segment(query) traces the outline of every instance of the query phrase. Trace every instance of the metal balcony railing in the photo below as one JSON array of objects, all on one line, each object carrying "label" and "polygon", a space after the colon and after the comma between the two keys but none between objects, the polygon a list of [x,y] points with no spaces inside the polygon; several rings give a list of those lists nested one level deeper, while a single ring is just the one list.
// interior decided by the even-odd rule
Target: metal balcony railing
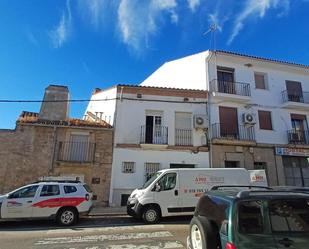
[{"label": "metal balcony railing", "polygon": [[140,143],[145,144],[167,144],[168,142],[168,127],[163,126],[159,125],[151,126],[147,126],[143,125],[142,127],[141,125]]},{"label": "metal balcony railing", "polygon": [[232,126],[225,124],[216,123],[212,125],[212,138],[226,139],[237,140],[241,140],[254,141],[255,139],[255,135],[254,126],[248,126],[240,125],[235,129],[232,128]]},{"label": "metal balcony railing", "polygon": [[302,130],[298,130],[292,129],[287,131],[288,139],[289,144],[309,144],[309,132],[307,129],[306,131]]},{"label": "metal balcony railing", "polygon": [[180,146],[192,146],[192,129],[175,129],[175,145]]},{"label": "metal balcony railing", "polygon": [[281,92],[282,96],[282,99],[283,103],[290,101],[291,102],[296,102],[309,104],[309,92],[293,93],[289,92],[286,90],[285,90]]},{"label": "metal balcony railing", "polygon": [[218,92],[222,93],[238,95],[242,96],[246,96],[250,97],[251,95],[250,84],[248,83],[235,82],[219,80],[215,79],[210,82],[210,91],[214,92]]},{"label": "metal balcony railing", "polygon": [[73,162],[86,163],[93,162],[94,160],[95,147],[95,143],[81,142],[66,142],[60,141],[62,142],[58,142],[57,159],[58,161]]}]

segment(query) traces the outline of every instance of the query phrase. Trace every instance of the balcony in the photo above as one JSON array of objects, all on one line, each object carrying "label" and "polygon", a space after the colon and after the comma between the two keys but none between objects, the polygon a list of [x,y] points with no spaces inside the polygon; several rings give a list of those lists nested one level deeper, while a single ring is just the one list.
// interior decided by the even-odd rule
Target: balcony
[{"label": "balcony", "polygon": [[192,146],[192,129],[175,129],[175,145],[178,146]]},{"label": "balcony", "polygon": [[235,82],[223,81],[215,79],[210,82],[210,91],[212,92],[213,100],[214,102],[227,101],[231,101],[241,103],[245,103],[250,101],[251,97],[250,83],[246,83]]},{"label": "balcony", "polygon": [[81,142],[58,142],[57,147],[57,160],[60,161],[67,162],[86,163],[90,163],[94,161],[95,145],[95,143]]},{"label": "balcony", "polygon": [[254,126],[248,126],[240,125],[234,129],[233,130],[232,126],[224,125],[217,123],[212,125],[212,138],[215,139],[222,140],[235,141],[244,141],[255,142],[255,135]]},{"label": "balcony", "polygon": [[297,110],[307,111],[309,107],[309,92],[293,93],[291,93],[286,90],[281,92],[282,98],[282,107],[286,108],[299,109]]},{"label": "balcony", "polygon": [[159,125],[151,126],[147,126],[143,125],[142,127],[141,125],[140,143],[143,144],[150,144],[163,145],[167,145],[168,143],[168,127],[163,126]]},{"label": "balcony", "polygon": [[289,144],[294,144],[309,145],[309,131],[305,131],[292,129],[287,131],[288,139]]}]

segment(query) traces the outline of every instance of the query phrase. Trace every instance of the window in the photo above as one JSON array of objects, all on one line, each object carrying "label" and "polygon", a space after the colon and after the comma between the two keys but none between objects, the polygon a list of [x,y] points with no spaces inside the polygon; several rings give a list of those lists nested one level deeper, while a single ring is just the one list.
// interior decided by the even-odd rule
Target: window
[{"label": "window", "polygon": [[309,232],[309,209],[308,200],[300,199],[293,200],[276,200],[270,201],[269,208],[270,212],[270,216],[272,231],[275,232]]},{"label": "window", "polygon": [[221,67],[217,67],[217,71],[218,87],[218,91],[224,93],[235,94],[236,91],[234,81],[234,69],[232,68]]},{"label": "window", "polygon": [[192,144],[192,114],[190,113],[180,112],[176,112],[175,115],[175,145],[184,146],[191,146]]},{"label": "window", "polygon": [[38,188],[38,185],[34,185],[32,186],[26,187],[16,191],[11,194],[10,194],[8,198],[10,199],[21,198],[33,198],[35,195]]},{"label": "window", "polygon": [[77,192],[77,188],[74,186],[64,186],[64,192],[67,194]]},{"label": "window", "polygon": [[59,195],[60,193],[59,185],[44,185],[41,191],[40,196],[42,197],[46,196],[50,196]]},{"label": "window", "polygon": [[134,173],[135,171],[135,162],[123,162],[122,165],[122,173]]},{"label": "window", "polygon": [[259,110],[258,112],[259,120],[260,129],[267,130],[272,130],[272,129],[271,112],[267,111],[263,111]]},{"label": "window", "polygon": [[69,150],[69,161],[78,161],[82,162],[89,161],[89,135],[83,134],[72,134],[70,139]]},{"label": "window", "polygon": [[160,163],[145,163],[145,182],[147,182],[156,172],[160,170]]},{"label": "window", "polygon": [[255,87],[258,89],[267,89],[266,78],[266,74],[262,73],[256,73],[255,71],[254,75],[255,81]]},{"label": "window", "polygon": [[158,182],[157,184],[158,184],[160,191],[165,191],[174,189],[176,185],[176,178],[177,174],[175,173],[168,173],[162,177]]},{"label": "window", "polygon": [[239,162],[237,161],[225,161],[225,168],[238,168],[239,166]]},{"label": "window", "polygon": [[262,233],[263,231],[263,223],[262,208],[263,206],[261,201],[244,201],[239,204],[238,209],[238,228],[240,233],[252,234],[257,233]]}]

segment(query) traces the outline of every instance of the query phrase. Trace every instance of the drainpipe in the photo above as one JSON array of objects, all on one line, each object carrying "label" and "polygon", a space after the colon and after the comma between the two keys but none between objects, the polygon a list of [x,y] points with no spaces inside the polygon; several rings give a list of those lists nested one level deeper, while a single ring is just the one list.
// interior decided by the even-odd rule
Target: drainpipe
[{"label": "drainpipe", "polygon": [[207,104],[206,109],[208,116],[208,136],[206,135],[207,142],[209,147],[209,167],[211,168],[213,167],[212,156],[212,144],[211,140],[212,138],[211,133],[212,135],[211,118],[211,96],[210,89],[209,74],[210,76],[209,64],[213,54],[215,54],[213,52],[209,50],[210,55],[207,56],[205,62],[206,63],[205,67],[206,73],[206,91],[208,88],[207,99]]},{"label": "drainpipe", "polygon": [[57,126],[54,126],[53,129],[53,140],[52,155],[48,171],[48,175],[49,174],[53,173],[54,166],[55,152],[56,145],[57,141],[56,134]]}]

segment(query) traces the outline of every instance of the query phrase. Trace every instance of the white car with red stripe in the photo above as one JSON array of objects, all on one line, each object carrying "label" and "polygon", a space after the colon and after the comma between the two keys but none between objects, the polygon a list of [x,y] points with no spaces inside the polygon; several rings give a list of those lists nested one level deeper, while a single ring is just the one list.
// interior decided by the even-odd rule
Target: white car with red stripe
[{"label": "white car with red stripe", "polygon": [[44,181],[27,185],[17,189],[7,194],[0,197],[0,219],[10,219],[31,218],[35,219],[46,218],[56,219],[59,224],[68,226],[76,223],[80,215],[88,213],[92,206],[92,192],[86,184],[76,181]]}]

